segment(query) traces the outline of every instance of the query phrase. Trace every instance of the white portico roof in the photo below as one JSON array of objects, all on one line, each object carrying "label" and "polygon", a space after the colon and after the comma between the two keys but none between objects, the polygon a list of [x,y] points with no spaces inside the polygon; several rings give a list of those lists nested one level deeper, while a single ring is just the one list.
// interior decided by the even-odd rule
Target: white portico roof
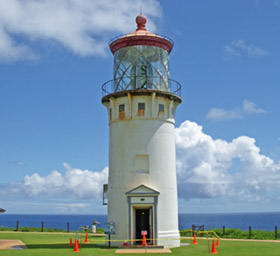
[{"label": "white portico roof", "polygon": [[144,185],[141,185],[137,187],[127,192],[126,191],[126,195],[130,196],[139,195],[157,195],[161,194],[157,191],[149,187]]}]

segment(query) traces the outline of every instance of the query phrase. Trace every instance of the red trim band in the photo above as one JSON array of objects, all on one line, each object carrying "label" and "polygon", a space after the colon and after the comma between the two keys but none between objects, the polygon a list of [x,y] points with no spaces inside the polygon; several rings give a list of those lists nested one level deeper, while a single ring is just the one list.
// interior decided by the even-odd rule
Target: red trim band
[{"label": "red trim band", "polygon": [[172,43],[168,40],[164,38],[156,36],[142,35],[140,36],[132,36],[122,37],[114,41],[110,44],[110,48],[113,54],[118,50],[125,47],[130,46],[142,45],[149,46],[154,46],[159,47],[169,52],[170,53],[173,47],[173,43]]}]

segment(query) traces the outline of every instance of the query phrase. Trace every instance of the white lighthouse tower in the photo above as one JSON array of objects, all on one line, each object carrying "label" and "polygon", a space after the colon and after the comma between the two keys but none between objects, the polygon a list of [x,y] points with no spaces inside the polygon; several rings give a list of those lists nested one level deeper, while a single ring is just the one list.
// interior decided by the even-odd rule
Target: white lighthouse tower
[{"label": "white lighthouse tower", "polygon": [[[168,247],[175,247],[180,246],[178,226],[178,213],[175,142],[175,109],[181,103],[180,92],[181,87],[179,83],[169,78],[169,55],[173,46],[172,41],[162,36],[157,35],[146,30],[145,25],[147,21],[145,17],[141,15],[136,18],[137,28],[135,32],[119,37],[110,43],[110,48],[114,56],[114,79],[103,85],[103,94],[102,103],[106,106],[108,113],[110,135],[108,197],[108,220],[114,224],[114,232],[110,239],[117,240],[128,240],[141,239],[141,231],[147,231],[148,244],[161,245]],[[111,242],[116,246],[120,246],[123,242]],[[130,242],[134,244],[138,242]]]}]

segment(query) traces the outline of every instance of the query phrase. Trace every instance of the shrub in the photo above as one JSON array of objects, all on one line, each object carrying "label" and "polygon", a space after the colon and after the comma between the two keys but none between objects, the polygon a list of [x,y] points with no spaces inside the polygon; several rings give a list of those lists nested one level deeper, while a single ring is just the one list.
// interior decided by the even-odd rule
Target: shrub
[{"label": "shrub", "polygon": [[[217,234],[219,237],[224,238],[243,239],[252,239],[267,240],[271,240],[275,239],[275,232],[273,231],[256,230],[252,230],[250,238],[249,235],[249,231],[245,231],[240,229],[226,228],[225,231],[225,233],[223,233],[223,229],[216,229],[214,230]],[[192,236],[192,231],[182,230],[180,232],[181,236]],[[278,239],[280,239],[280,232],[278,235]]]},{"label": "shrub", "polygon": [[[41,227],[21,227],[20,226],[19,231],[24,232],[41,232]],[[46,228],[44,227],[43,231],[46,232],[67,232],[66,230],[53,228]],[[15,231],[15,228],[1,227],[0,226],[0,231]],[[100,234],[104,234],[104,229],[100,228],[97,228],[97,233]],[[90,229],[88,232],[91,233],[92,233]],[[81,232],[85,232],[87,231],[83,231]]]}]

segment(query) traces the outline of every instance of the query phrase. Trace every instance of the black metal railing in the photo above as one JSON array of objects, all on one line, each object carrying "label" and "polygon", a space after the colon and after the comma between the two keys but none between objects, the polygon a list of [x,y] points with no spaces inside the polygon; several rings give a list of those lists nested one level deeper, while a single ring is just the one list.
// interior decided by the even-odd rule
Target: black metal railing
[{"label": "black metal railing", "polygon": [[170,93],[175,95],[181,97],[181,85],[178,81],[171,79],[164,79],[157,77],[148,77],[136,76],[133,76],[129,77],[125,77],[113,79],[106,82],[102,85],[102,95],[103,97],[110,94],[119,92],[123,91],[136,90],[153,90]]}]

